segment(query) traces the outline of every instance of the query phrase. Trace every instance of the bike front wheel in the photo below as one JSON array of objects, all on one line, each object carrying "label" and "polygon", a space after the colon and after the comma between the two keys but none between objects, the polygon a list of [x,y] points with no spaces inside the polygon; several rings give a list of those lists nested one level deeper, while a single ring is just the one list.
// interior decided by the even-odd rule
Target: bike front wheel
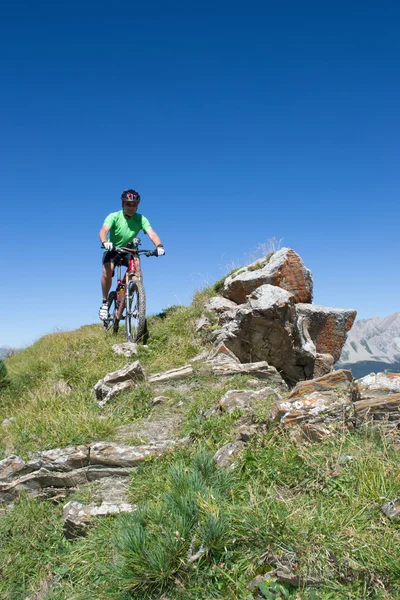
[{"label": "bike front wheel", "polygon": [[128,287],[126,301],[126,336],[128,341],[133,342],[139,342],[144,337],[146,326],[146,305],[145,290],[142,282],[138,280],[128,282]]},{"label": "bike front wheel", "polygon": [[119,320],[116,315],[117,315],[117,295],[115,291],[111,291],[108,296],[108,307],[109,315],[108,319],[104,321],[104,327],[106,331],[110,330],[112,329],[114,334],[117,334],[119,327]]}]

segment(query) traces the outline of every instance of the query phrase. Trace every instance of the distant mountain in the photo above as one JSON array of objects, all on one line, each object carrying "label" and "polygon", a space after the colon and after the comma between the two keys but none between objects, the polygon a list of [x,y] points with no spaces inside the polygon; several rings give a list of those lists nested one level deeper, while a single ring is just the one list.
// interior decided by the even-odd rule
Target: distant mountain
[{"label": "distant mountain", "polygon": [[339,361],[335,368],[350,368],[356,378],[362,377],[371,372],[377,372],[387,370],[394,372],[400,372],[400,311],[383,319],[376,317],[356,321],[349,333]]},{"label": "distant mountain", "polygon": [[0,360],[4,359],[5,358],[11,354],[15,354],[20,350],[18,349],[12,348],[9,346],[2,346],[4,347],[0,347]]}]

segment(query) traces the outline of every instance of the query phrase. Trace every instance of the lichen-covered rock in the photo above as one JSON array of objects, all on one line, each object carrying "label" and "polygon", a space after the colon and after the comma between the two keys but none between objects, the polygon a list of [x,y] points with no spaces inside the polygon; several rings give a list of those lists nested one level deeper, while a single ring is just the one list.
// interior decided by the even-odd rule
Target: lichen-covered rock
[{"label": "lichen-covered rock", "polygon": [[361,379],[357,380],[356,384],[359,394],[359,399],[355,404],[355,417],[357,426],[366,423],[382,426],[386,430],[396,429],[400,429],[400,374],[394,373],[379,373],[377,374],[371,374]]},{"label": "lichen-covered rock", "polygon": [[351,328],[354,322],[357,312],[351,309],[330,308],[311,304],[306,304],[302,303],[296,305],[295,309],[297,318],[304,318],[306,327],[310,337],[315,346],[316,352],[320,354],[331,354],[335,363],[339,360],[342,349],[347,337],[347,333]]},{"label": "lichen-covered rock", "polygon": [[349,427],[354,424],[354,401],[357,397],[357,390],[350,371],[340,370],[313,380],[298,383],[286,401],[275,403],[271,408],[271,420],[278,422],[285,427],[289,427],[303,423],[322,425],[334,424]]},{"label": "lichen-covered rock", "polygon": [[246,301],[246,297],[250,294],[257,288],[265,284],[270,284],[281,288],[289,292],[293,295],[295,302],[312,302],[313,286],[312,275],[310,270],[305,267],[299,255],[291,249],[287,248],[282,248],[267,259],[261,259],[228,277],[224,282],[223,295],[230,300],[236,303],[242,303]]}]

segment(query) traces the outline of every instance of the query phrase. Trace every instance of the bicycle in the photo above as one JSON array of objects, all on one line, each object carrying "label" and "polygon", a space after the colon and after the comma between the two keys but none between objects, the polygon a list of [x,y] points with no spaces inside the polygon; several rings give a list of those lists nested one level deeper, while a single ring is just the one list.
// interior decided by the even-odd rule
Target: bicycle
[{"label": "bicycle", "polygon": [[[157,251],[144,250],[138,248],[141,242],[139,238],[135,238],[127,247],[116,247],[115,251],[120,260],[114,263],[117,268],[117,282],[115,290],[111,291],[108,296],[108,306],[109,316],[104,322],[104,329],[107,331],[112,328],[114,334],[118,333],[120,321],[125,320],[126,336],[128,342],[138,342],[145,336],[147,327],[146,318],[146,299],[140,263],[140,254],[147,256],[158,256]],[[123,260],[128,257],[128,267],[123,277],[121,275]]]}]

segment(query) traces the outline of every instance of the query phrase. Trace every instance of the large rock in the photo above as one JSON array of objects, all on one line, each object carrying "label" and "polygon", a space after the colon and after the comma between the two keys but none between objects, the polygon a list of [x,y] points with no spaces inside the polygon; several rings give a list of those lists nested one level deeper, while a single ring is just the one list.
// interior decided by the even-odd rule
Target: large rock
[{"label": "large rock", "polygon": [[324,426],[332,424],[351,428],[354,424],[354,402],[358,397],[358,391],[350,371],[340,370],[313,380],[298,383],[289,395],[286,401],[275,403],[271,409],[271,420],[277,422],[286,427],[305,423]]},{"label": "large rock", "polygon": [[335,363],[339,360],[342,348],[346,340],[347,333],[351,328],[354,322],[357,312],[351,309],[330,308],[311,304],[300,303],[296,305],[295,309],[298,322],[302,320],[315,347],[316,353],[321,354],[328,354],[332,356]]},{"label": "large rock", "polygon": [[313,293],[313,284],[311,271],[305,267],[299,255],[289,248],[283,248],[270,256],[259,260],[227,278],[224,283],[223,294],[228,299],[237,303],[242,303],[246,301],[246,297],[250,294],[257,288],[265,284],[270,284],[281,288],[293,294],[294,302],[311,302]]},{"label": "large rock", "polygon": [[400,429],[400,374],[390,373],[380,373],[376,374],[371,374],[361,379],[356,382],[360,398],[355,404],[355,416],[357,426],[366,423],[383,426],[386,429]]},{"label": "large rock", "polygon": [[288,380],[294,382],[312,377],[315,358],[315,348],[303,344],[303,339],[296,325],[295,303],[293,294],[273,285],[265,284],[255,290],[249,297],[247,302],[239,306],[234,310],[225,313],[226,323],[217,333],[215,337],[217,342],[223,342],[244,363],[265,361],[283,373]]},{"label": "large rock", "polygon": [[219,343],[223,342],[227,348],[233,352],[243,364],[264,361],[278,370],[288,382],[293,384],[299,381],[323,375],[332,371],[334,363],[338,359],[347,334],[355,318],[356,311],[351,310],[328,308],[302,303],[296,304],[294,295],[284,289],[268,284],[263,284],[249,295],[246,302],[224,313],[220,318],[223,324],[221,328],[213,333],[213,341]]}]

